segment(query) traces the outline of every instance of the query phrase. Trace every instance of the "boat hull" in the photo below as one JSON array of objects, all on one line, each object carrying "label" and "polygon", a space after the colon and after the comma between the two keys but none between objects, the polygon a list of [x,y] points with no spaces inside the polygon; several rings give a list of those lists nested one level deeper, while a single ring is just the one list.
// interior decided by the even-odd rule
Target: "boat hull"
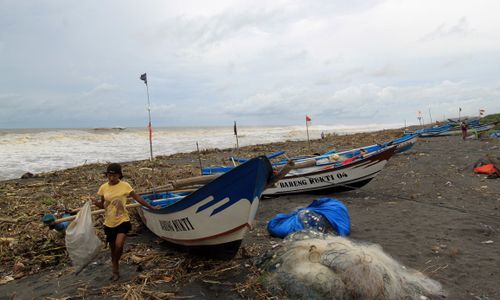
[{"label": "boat hull", "polygon": [[[259,157],[251,160],[224,174],[176,203],[159,210],[150,210],[144,207],[139,208],[139,214],[147,227],[156,235],[172,243],[185,246],[196,246],[219,245],[241,240],[252,226],[259,203],[260,198],[272,173],[272,167],[268,159],[264,157]],[[144,198],[150,198],[152,194],[146,194]]]},{"label": "boat hull", "polygon": [[411,149],[416,143],[418,139],[418,135],[417,134],[413,134],[412,136],[407,139],[400,142],[395,143],[396,147],[395,153],[397,154],[405,152]]},{"label": "boat hull", "polygon": [[[462,133],[461,129],[451,128],[449,129],[436,132],[425,132],[420,134],[420,137],[431,137],[446,136],[461,135]],[[496,123],[492,123],[488,124],[485,124],[474,126],[469,127],[468,130],[470,132],[477,132],[477,133],[489,130],[493,128],[494,128]]]},{"label": "boat hull", "polygon": [[321,194],[355,189],[362,187],[373,179],[384,167],[391,156],[395,153],[396,147],[392,146],[378,151],[366,158],[339,167],[334,163],[296,170],[289,173],[286,177],[264,191],[263,196],[274,196],[286,194],[309,193]]}]

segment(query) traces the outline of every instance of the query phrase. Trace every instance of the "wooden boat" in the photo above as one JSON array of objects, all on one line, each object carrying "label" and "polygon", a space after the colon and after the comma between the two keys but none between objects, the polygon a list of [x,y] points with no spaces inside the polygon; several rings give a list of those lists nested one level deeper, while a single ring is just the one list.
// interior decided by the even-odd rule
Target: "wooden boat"
[{"label": "wooden boat", "polygon": [[416,143],[418,139],[418,134],[407,134],[402,137],[395,139],[392,141],[391,145],[395,145],[396,147],[395,153],[397,154],[405,152],[411,149]]},{"label": "wooden boat", "polygon": [[[421,132],[420,137],[433,137],[444,136],[461,135],[461,128],[451,127],[451,125],[449,129],[432,132],[428,132],[422,133]],[[468,129],[467,129],[469,133],[473,132],[480,133],[478,132],[483,132],[491,129],[495,127],[496,123],[492,122],[494,123],[483,124],[473,125],[469,125]]]},{"label": "wooden boat", "polygon": [[247,231],[251,227],[259,204],[259,200],[272,175],[272,166],[266,157],[262,156],[250,160],[215,179],[192,193],[174,193],[170,192],[144,194],[140,195],[147,200],[151,200],[152,204],[161,206],[160,210],[151,210],[141,206],[138,210],[145,225],[157,236],[174,244],[189,246],[232,245],[238,248]]},{"label": "wooden boat", "polygon": [[[340,152],[335,150],[329,151],[321,155],[307,156],[301,156],[283,160],[273,163],[273,167],[284,165],[290,160],[296,161],[301,161],[309,159],[314,159],[317,161],[321,161],[327,159],[331,159],[330,156],[336,154],[343,159],[347,159],[359,154],[361,149],[363,149],[369,153],[380,150],[385,147],[392,146],[392,145],[396,146],[395,153],[396,154],[402,153],[411,149],[417,142],[419,134],[415,133],[406,134],[402,137],[394,139],[388,142],[362,147]],[[215,166],[211,167],[206,167],[202,169],[202,175],[209,175],[225,173],[233,169],[235,166]],[[267,155],[267,159],[275,158],[286,153],[283,151],[280,151]],[[238,163],[242,163],[248,160],[244,158],[230,157],[234,164]]]},{"label": "wooden boat", "polygon": [[425,128],[414,131],[413,134],[417,134],[421,137],[429,137],[437,135],[437,134],[451,130],[453,127],[453,126],[449,124],[445,124],[445,125],[430,127],[432,128]]},{"label": "wooden boat", "polygon": [[338,192],[360,188],[372,180],[383,168],[395,152],[397,146],[388,146],[364,155],[365,156],[346,164],[326,159],[316,161],[316,166],[298,169],[293,170],[272,186],[266,189],[263,194],[265,196],[273,196],[286,194],[305,193],[309,192],[318,193],[325,193]]},{"label": "wooden boat", "polygon": [[381,144],[376,144],[345,151],[343,152],[339,152],[333,151],[327,152],[323,155],[327,155],[337,153],[338,155],[342,155],[350,157],[346,153],[353,153],[350,155],[357,155],[357,151],[363,149],[369,153],[375,151],[379,150],[385,147],[392,146],[396,146],[395,154],[403,153],[403,152],[407,151],[413,147],[416,143],[419,135],[415,133],[407,134],[403,136]]}]

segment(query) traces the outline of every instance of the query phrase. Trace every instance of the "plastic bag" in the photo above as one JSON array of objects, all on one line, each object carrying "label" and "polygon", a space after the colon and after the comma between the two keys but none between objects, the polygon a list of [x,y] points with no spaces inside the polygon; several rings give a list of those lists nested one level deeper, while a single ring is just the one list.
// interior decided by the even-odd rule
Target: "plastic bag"
[{"label": "plastic bag", "polygon": [[326,233],[331,227],[325,217],[324,217],[320,214],[310,210],[306,209],[298,211],[298,218],[302,225],[305,230],[313,230],[319,232]]},{"label": "plastic bag", "polygon": [[96,256],[102,247],[102,242],[97,236],[94,228],[90,209],[91,203],[88,201],[78,213],[74,221],[67,227],[65,241],[67,250],[75,268],[77,274]]}]

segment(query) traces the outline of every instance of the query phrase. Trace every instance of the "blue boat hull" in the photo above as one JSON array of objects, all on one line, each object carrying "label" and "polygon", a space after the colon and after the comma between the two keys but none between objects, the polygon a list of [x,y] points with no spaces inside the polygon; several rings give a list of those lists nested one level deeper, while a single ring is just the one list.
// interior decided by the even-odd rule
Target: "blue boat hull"
[{"label": "blue boat hull", "polygon": [[272,166],[266,157],[262,156],[250,160],[217,178],[191,194],[185,195],[177,195],[178,199],[174,199],[175,195],[160,195],[168,198],[158,199],[158,194],[147,194],[141,195],[148,200],[152,200],[154,204],[163,206],[160,210],[150,210],[144,207],[139,208],[139,214],[147,227],[158,236],[172,243],[187,246],[219,245],[242,240],[245,234],[252,225],[262,194],[272,174]]}]

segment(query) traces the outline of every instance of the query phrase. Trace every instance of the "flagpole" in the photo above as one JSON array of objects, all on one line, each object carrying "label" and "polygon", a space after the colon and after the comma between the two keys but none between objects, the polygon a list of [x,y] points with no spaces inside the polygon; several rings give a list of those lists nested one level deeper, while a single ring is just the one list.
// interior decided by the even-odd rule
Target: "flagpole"
[{"label": "flagpole", "polygon": [[234,121],[234,125],[233,130],[234,128],[234,133],[236,140],[237,146],[237,150],[239,150],[239,143],[238,139],[237,128],[236,121]]},{"label": "flagpole", "polygon": [[144,82],[146,86],[147,93],[148,111],[148,116],[149,120],[148,127],[149,131],[150,151],[150,160],[153,161],[152,141],[152,132],[151,113],[150,101],[148,85],[147,80],[147,73],[145,73],[141,75],[139,79],[144,81]]},{"label": "flagpole", "polygon": [[152,129],[151,116],[151,112],[149,95],[149,91],[147,81],[146,83],[147,94],[148,106],[148,111],[149,125],[148,123],[149,131],[150,150],[150,160],[153,161],[153,157],[152,142]]},{"label": "flagpole", "polygon": [[306,118],[306,128],[307,136],[309,151],[311,150],[310,140],[309,135],[308,129],[308,125],[307,116]]},{"label": "flagpole", "polygon": [[155,164],[153,159],[152,142],[152,133],[151,112],[149,90],[147,80],[147,74],[145,73],[141,75],[139,79],[144,81],[144,82],[146,86],[147,95],[148,109],[148,126],[149,132],[150,152],[150,160],[152,163],[152,177],[153,177],[151,181],[153,191],[153,195],[156,195],[156,190],[154,180],[155,182],[155,174],[154,176]]},{"label": "flagpole", "polygon": [[201,159],[201,156],[199,148],[198,141],[196,143],[198,158],[199,162],[200,170],[201,175],[203,175],[203,171]]}]

